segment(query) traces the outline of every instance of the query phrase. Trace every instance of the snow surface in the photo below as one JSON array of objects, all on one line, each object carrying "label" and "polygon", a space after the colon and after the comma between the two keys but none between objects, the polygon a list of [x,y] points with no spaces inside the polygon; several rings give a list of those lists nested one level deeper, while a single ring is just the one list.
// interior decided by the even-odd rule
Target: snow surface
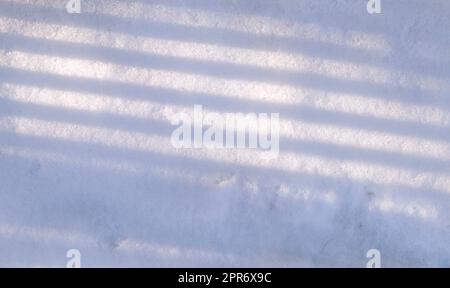
[{"label": "snow surface", "polygon": [[[450,0],[382,0],[382,14],[367,14],[365,0],[151,0],[82,0],[82,14],[68,14],[65,10],[66,0],[1,0],[0,13],[0,266],[66,267],[66,251],[73,248],[81,250],[82,266],[215,267],[227,266],[310,267],[366,267],[366,252],[373,248],[381,251],[382,266],[403,266],[450,267]],[[196,104],[211,112],[280,113],[280,154],[278,159],[261,161],[256,150],[175,149],[169,144],[174,112],[190,112]]]}]

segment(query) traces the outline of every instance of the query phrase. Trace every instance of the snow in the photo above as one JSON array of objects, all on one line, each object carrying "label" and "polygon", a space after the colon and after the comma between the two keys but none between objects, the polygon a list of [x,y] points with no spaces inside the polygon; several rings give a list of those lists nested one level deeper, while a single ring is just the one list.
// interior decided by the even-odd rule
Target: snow
[{"label": "snow", "polygon": [[[368,14],[365,0],[133,0],[81,0],[82,14],[68,14],[65,9],[67,0],[4,0],[0,4],[0,266],[65,267],[69,248],[81,251],[82,267],[366,267],[366,251],[379,249],[383,267],[450,267],[450,256],[450,2],[443,0],[382,0],[382,14]],[[207,112],[280,113],[280,153],[277,159],[263,159],[257,149],[174,149],[170,142],[175,112],[191,113],[195,104]]]}]

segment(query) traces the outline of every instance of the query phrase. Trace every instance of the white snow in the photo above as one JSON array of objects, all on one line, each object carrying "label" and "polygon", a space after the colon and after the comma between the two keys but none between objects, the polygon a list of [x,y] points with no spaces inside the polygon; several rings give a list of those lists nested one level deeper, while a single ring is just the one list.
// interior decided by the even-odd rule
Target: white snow
[{"label": "white snow", "polygon": [[[82,0],[82,14],[68,14],[65,9],[67,0],[6,0],[0,2],[0,266],[65,267],[67,250],[80,249],[83,266],[192,267],[253,266],[282,267],[365,267],[367,250],[379,249],[383,267],[450,267],[450,2],[446,0],[382,0],[382,14],[369,14],[366,10],[367,0]],[[277,159],[262,159],[257,149],[174,149],[170,142],[174,113],[192,113],[194,105],[202,105],[205,112],[280,113],[280,153]]]}]

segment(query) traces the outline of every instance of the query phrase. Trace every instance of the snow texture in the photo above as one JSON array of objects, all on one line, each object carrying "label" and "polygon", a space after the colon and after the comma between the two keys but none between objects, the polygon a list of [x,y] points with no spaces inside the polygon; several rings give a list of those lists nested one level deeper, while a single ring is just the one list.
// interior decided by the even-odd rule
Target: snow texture
[{"label": "snow texture", "polygon": [[[66,13],[66,0],[1,0],[0,13],[0,266],[65,267],[69,248],[81,250],[82,266],[159,267],[288,267],[366,267],[368,249],[379,249],[383,267],[450,267],[450,2],[446,0],[382,0],[382,14],[368,14],[365,0],[81,0],[82,14]],[[256,149],[173,149],[170,142],[175,112],[191,112],[195,104],[211,112],[280,113],[280,153],[277,159],[261,160]]]}]

